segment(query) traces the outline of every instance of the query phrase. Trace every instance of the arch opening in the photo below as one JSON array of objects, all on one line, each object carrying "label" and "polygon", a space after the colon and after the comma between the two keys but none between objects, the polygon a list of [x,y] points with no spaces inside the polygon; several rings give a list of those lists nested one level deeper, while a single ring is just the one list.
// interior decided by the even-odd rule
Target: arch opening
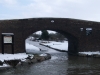
[{"label": "arch opening", "polygon": [[[47,30],[51,33],[48,34],[51,35],[55,36],[55,34],[59,34],[61,36],[59,38],[55,37],[53,37],[49,36],[51,37],[47,40],[45,41],[54,41],[58,42],[58,41],[62,42],[67,41],[66,48],[67,46],[66,50],[67,48],[66,52],[67,50],[68,54],[76,55],[78,52],[77,45],[78,47],[78,42],[77,38],[68,33],[61,30],[52,30],[54,29],[50,30],[51,29]],[[33,41],[37,41],[42,40],[44,39],[40,39],[42,32],[41,33],[42,29],[41,31],[36,31],[32,33],[34,34],[32,34],[27,38]],[[61,37],[62,34],[62,39]],[[45,28],[44,30],[46,30]],[[38,35],[37,36],[37,34],[38,34]],[[34,37],[33,38],[33,36],[34,36]],[[41,50],[41,49],[40,48],[40,50]]]}]

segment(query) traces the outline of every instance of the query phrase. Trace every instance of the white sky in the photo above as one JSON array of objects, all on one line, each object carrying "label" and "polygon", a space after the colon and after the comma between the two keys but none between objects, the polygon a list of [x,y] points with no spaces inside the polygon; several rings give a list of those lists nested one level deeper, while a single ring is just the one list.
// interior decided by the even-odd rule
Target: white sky
[{"label": "white sky", "polygon": [[0,20],[5,19],[15,19],[30,18],[48,17],[61,18],[70,18],[81,19],[86,20],[99,21],[100,23],[100,0],[0,0]]},{"label": "white sky", "polygon": [[[53,33],[54,35],[56,32],[57,31],[48,30],[47,30],[49,34]],[[37,31],[36,34],[40,34],[40,36],[42,32],[41,31]]]}]

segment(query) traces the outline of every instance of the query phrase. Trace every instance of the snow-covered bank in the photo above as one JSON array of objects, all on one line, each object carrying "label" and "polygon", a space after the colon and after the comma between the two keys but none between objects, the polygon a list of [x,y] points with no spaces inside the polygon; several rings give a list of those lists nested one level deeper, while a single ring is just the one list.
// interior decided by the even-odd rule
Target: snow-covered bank
[{"label": "snow-covered bank", "polygon": [[[61,42],[49,41],[40,41],[40,45],[41,44],[45,46],[48,47],[55,49],[57,49],[61,51],[65,50],[63,51],[68,51],[68,41]],[[100,52],[98,51],[93,52],[89,51],[91,52],[79,52],[78,54],[81,56],[95,56],[96,57],[100,55]],[[31,48],[33,50],[27,50],[27,52],[30,51],[28,52],[34,53],[38,53],[39,54],[40,53],[41,55],[41,52],[38,47],[35,47],[35,46],[28,43],[25,45],[27,45],[27,49]],[[49,52],[48,49],[47,51]],[[33,40],[33,42],[34,42],[34,41]]]},{"label": "snow-covered bank", "polygon": [[15,60],[22,60],[22,61],[26,59],[28,56],[26,53],[22,53],[12,54],[1,54],[0,52],[0,63],[3,63],[1,64],[3,65],[0,64],[0,68],[4,68],[5,66],[5,68],[10,67],[11,67],[11,66],[5,63],[4,62],[4,61]]},{"label": "snow-covered bank", "polygon": [[26,44],[26,53],[33,54],[40,54],[44,53],[39,50],[41,49],[31,44],[27,43]]},{"label": "snow-covered bank", "polygon": [[24,59],[28,57],[29,56],[25,53],[21,53],[13,54],[1,54],[0,52],[0,61],[4,62],[4,60],[9,60],[20,59]]},{"label": "snow-covered bank", "polygon": [[[27,43],[26,44],[26,53],[22,53],[10,54],[5,54],[7,53],[3,54],[0,53],[0,68],[4,68],[11,67],[11,63],[12,65],[15,61],[19,60],[17,61],[19,62],[31,63],[38,62],[49,59],[51,58],[50,54],[46,54],[44,53],[43,55],[39,48],[31,44]],[[34,55],[32,54],[38,54],[38,57]],[[8,62],[10,62],[9,64],[8,66]],[[26,54],[27,53],[29,54]],[[35,58],[35,59],[34,60],[34,58]]]},{"label": "snow-covered bank", "polygon": [[12,67],[16,67],[17,65],[30,64],[39,62],[44,61],[50,59],[51,59],[51,55],[47,53],[45,54],[46,53],[42,54],[37,54],[39,55],[35,54],[37,55],[23,53],[19,53],[17,54],[0,54],[0,57],[2,57],[2,59],[0,59],[0,69],[2,68],[6,68],[10,67],[8,68]]},{"label": "snow-covered bank", "polygon": [[[12,54],[5,54],[7,53],[3,54],[0,53],[0,61],[4,62],[4,60],[9,60],[20,59],[24,59],[28,57],[28,54],[24,53],[20,53]],[[30,53],[32,50],[32,52],[36,51],[40,51],[40,49],[39,48],[32,45],[28,43],[26,43],[26,50],[30,49],[28,50],[30,50]],[[28,52],[29,52],[29,51],[26,51]]]},{"label": "snow-covered bank", "polygon": [[100,52],[98,51],[94,52],[79,52],[79,54],[78,52],[79,56],[89,56],[96,57],[100,57]]},{"label": "snow-covered bank", "polygon": [[0,67],[1,68],[5,68],[10,67],[10,65],[4,64],[1,66]]},{"label": "snow-covered bank", "polygon": [[25,47],[26,45],[26,50],[30,50],[28,49],[35,51],[33,50],[38,51],[39,51],[41,50],[37,47],[31,44],[27,43],[26,43]]},{"label": "snow-covered bank", "polygon": [[100,55],[100,52],[98,51],[94,52],[79,52],[80,54],[84,54],[91,55],[96,54]]},{"label": "snow-covered bank", "polygon": [[41,42],[40,44],[50,47],[56,49],[66,51],[68,51],[68,41],[60,42],[50,41],[48,42]]}]

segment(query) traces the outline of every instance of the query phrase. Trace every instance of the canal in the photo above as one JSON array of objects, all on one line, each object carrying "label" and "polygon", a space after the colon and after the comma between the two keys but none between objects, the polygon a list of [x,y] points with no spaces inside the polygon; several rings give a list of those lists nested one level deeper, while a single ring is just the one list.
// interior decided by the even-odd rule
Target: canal
[{"label": "canal", "polygon": [[59,52],[52,49],[47,49],[49,50],[44,53],[50,53],[51,55],[51,59],[38,63],[33,64],[29,65],[19,66],[13,69],[14,68],[6,69],[0,69],[0,75],[100,75],[100,58],[82,57],[73,56],[69,56],[66,52]]}]

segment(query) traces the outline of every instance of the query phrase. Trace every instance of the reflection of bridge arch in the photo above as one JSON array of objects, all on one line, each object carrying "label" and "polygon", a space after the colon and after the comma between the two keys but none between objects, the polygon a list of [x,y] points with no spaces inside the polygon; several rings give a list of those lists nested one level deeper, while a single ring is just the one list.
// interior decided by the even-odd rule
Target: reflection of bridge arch
[{"label": "reflection of bridge arch", "polygon": [[[68,49],[69,53],[77,53],[79,51],[86,51],[90,50],[88,51],[100,50],[100,37],[99,33],[100,34],[99,30],[100,26],[100,23],[96,22],[80,20],[64,18],[33,18],[31,19],[25,19],[9,20],[1,20],[0,23],[0,33],[14,33],[14,46],[15,52],[21,52],[25,51],[25,39],[31,34],[39,30],[43,30],[44,29],[49,30],[53,30],[59,32],[67,37],[69,42],[69,46]],[[6,46],[5,51],[8,52],[10,51],[10,47]],[[0,44],[0,53],[1,51],[1,42]],[[87,30],[87,28],[91,29],[91,31],[89,30]],[[0,43],[1,41],[1,36],[0,38]]]}]

